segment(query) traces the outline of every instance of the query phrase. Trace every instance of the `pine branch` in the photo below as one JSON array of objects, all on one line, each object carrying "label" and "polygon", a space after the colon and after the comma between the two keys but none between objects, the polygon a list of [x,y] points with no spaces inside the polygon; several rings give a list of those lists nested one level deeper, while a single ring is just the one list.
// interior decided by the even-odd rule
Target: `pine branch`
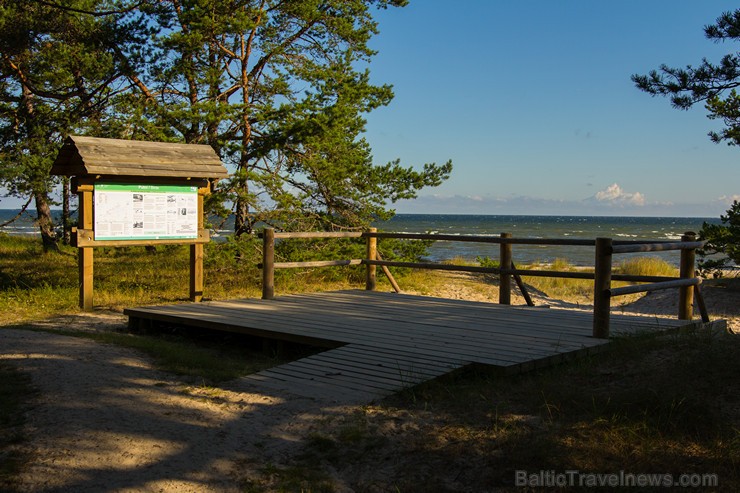
[{"label": "pine branch", "polygon": [[133,12],[146,3],[146,0],[134,4],[129,7],[117,10],[103,11],[93,11],[82,9],[80,9],[44,0],[26,0],[28,1],[49,7],[55,9],[70,12],[78,13],[95,17],[101,17],[113,15],[119,15]]},{"label": "pine branch", "polygon": [[11,224],[21,217],[21,215],[25,213],[27,209],[30,205],[34,197],[31,195],[28,200],[23,206],[20,211],[16,216],[9,220],[1,224],[0,223],[0,228],[2,228]]}]

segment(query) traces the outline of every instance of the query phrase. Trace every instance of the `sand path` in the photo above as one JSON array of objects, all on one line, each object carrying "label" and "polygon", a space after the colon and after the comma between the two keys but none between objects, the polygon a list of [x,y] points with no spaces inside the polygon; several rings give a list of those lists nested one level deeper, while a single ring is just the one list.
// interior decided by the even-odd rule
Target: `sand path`
[{"label": "sand path", "polygon": [[[260,467],[294,453],[303,438],[316,423],[330,414],[343,412],[343,405],[292,396],[274,395],[249,383],[236,381],[224,388],[212,388],[187,385],[171,375],[156,370],[145,357],[131,350],[82,338],[25,330],[2,328],[0,332],[0,361],[13,363],[31,376],[39,395],[28,415],[25,449],[33,458],[21,477],[21,491],[214,492],[242,491],[239,480],[251,466]],[[105,323],[109,325],[123,324],[123,317],[108,315],[65,317],[65,327]]]}]

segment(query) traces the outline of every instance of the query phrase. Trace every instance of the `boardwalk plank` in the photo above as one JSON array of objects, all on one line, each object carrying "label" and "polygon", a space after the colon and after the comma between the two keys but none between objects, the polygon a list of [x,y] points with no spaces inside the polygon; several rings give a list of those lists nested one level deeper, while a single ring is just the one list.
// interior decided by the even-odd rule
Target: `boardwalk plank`
[{"label": "boardwalk plank", "polygon": [[[222,304],[205,306],[199,310],[198,315],[205,319],[209,315],[218,316],[222,323],[269,324],[270,329],[283,331],[288,334],[311,336],[312,334],[321,333],[349,343],[367,342],[371,338],[381,338],[387,334],[394,340],[401,338],[412,338],[429,341],[436,340],[448,341],[453,340],[458,344],[479,348],[491,342],[491,333],[496,332],[496,348],[510,346],[513,353],[522,347],[521,338],[526,336],[531,349],[526,352],[535,351],[539,347],[549,354],[554,339],[552,332],[544,332],[547,338],[519,332],[510,333],[502,331],[497,325],[489,325],[488,330],[463,329],[455,331],[455,327],[439,327],[434,331],[429,331],[427,325],[394,320],[391,322],[357,317],[350,322],[345,322],[336,315],[317,314],[306,311],[299,313],[282,312],[278,319],[260,314],[254,315],[248,323],[222,316],[235,311],[235,305]],[[576,349],[584,344],[583,336],[575,340],[563,336],[556,339],[561,346],[569,347],[575,344]],[[167,312],[171,315],[182,310],[176,308]],[[181,316],[193,315],[182,312]],[[454,332],[455,338],[449,337]]]},{"label": "boardwalk plank", "polygon": [[[253,330],[246,330],[249,333],[280,338],[281,329],[291,336],[283,339],[310,343],[311,340],[320,340],[326,345],[326,338],[332,336],[344,342],[370,344],[380,347],[401,347],[411,351],[433,355],[444,356],[452,351],[464,358],[483,363],[494,364],[516,363],[533,355],[545,356],[554,351],[558,352],[576,350],[586,345],[600,344],[597,340],[583,340],[578,343],[570,343],[555,338],[543,344],[533,342],[531,338],[524,336],[517,337],[526,341],[511,345],[505,336],[493,334],[488,340],[468,342],[458,335],[454,337],[439,337],[421,332],[395,331],[386,327],[363,326],[354,328],[345,328],[332,326],[328,323],[313,324],[306,318],[287,321],[282,317],[278,320],[265,320],[271,324],[271,329],[263,333]],[[197,313],[164,313],[160,312],[156,315],[170,322],[180,321],[184,323]],[[324,337],[318,339],[312,336],[306,336],[302,339],[296,325],[303,323],[307,334],[321,333]],[[217,328],[210,324],[206,311],[197,314],[199,318],[196,324]],[[220,322],[230,325],[233,321],[228,320]]]},{"label": "boardwalk plank", "polygon": [[374,358],[370,355],[358,353],[354,355],[346,353],[336,354],[317,356],[314,359],[318,361],[335,362],[346,367],[382,371],[385,375],[389,372],[394,372],[399,375],[408,376],[417,375],[432,378],[448,372],[455,368],[448,366],[439,366],[433,369],[421,366],[412,362],[397,360],[383,360]]},{"label": "boardwalk plank", "polygon": [[328,387],[334,387],[346,392],[358,390],[384,395],[388,393],[392,393],[393,389],[398,387],[380,382],[367,381],[363,382],[357,379],[349,378],[346,375],[326,374],[320,371],[313,371],[302,368],[295,368],[282,365],[268,370],[264,370],[259,374],[268,375],[274,375],[289,381],[296,381],[300,382],[305,381],[312,384],[322,384]]},{"label": "boardwalk plank", "polygon": [[[134,308],[123,311],[132,318],[238,332],[270,338],[322,346],[329,350],[244,377],[244,383],[274,394],[286,393],[302,397],[328,399],[337,402],[367,402],[393,393],[401,389],[445,374],[469,364],[497,365],[513,372],[542,367],[584,354],[590,354],[603,349],[609,341],[591,337],[592,313],[563,310],[506,306],[488,303],[363,291],[340,291],[286,296],[267,301],[252,299]],[[684,326],[688,322],[635,316],[615,315],[611,316],[613,331],[663,330]]]},{"label": "boardwalk plank", "polygon": [[309,381],[305,378],[297,379],[281,379],[273,375],[258,374],[243,376],[240,380],[259,391],[284,397],[286,393],[297,396],[313,399],[323,399],[335,401],[348,400],[359,402],[368,402],[384,395],[376,392],[366,392],[358,389],[350,390],[334,386],[328,386],[324,383]]},{"label": "boardwalk plank", "polygon": [[[422,325],[430,325],[446,323],[446,326],[456,326],[461,320],[468,323],[462,327],[475,328],[485,327],[493,316],[499,326],[503,321],[520,330],[525,330],[529,336],[542,327],[547,334],[555,327],[565,334],[581,337],[584,323],[591,323],[592,313],[572,310],[539,310],[528,307],[514,307],[484,303],[472,307],[455,305],[458,300],[427,301],[426,297],[410,296],[415,302],[410,305],[394,300],[400,295],[392,294],[372,293],[365,304],[362,299],[339,292],[326,298],[307,298],[303,295],[293,295],[297,300],[288,300],[292,304],[302,297],[304,310],[308,304],[331,302],[336,311],[336,305],[343,306],[349,312],[364,309],[369,315],[383,319],[400,314],[406,319],[414,317],[414,310],[418,310],[418,314],[428,318],[415,320]],[[666,319],[654,319],[629,315],[613,314],[613,321],[618,324],[656,325],[672,327],[684,325],[682,321]],[[379,304],[373,297],[377,297],[384,302]]]},{"label": "boardwalk plank", "polygon": [[408,375],[395,369],[387,367],[381,367],[342,360],[334,358],[329,353],[322,358],[311,357],[303,359],[288,365],[290,368],[303,369],[315,369],[320,370],[332,375],[336,375],[340,374],[347,377],[356,378],[361,381],[371,381],[380,383],[387,382],[390,384],[391,388],[401,386],[410,380],[421,381],[428,375],[418,376]]}]

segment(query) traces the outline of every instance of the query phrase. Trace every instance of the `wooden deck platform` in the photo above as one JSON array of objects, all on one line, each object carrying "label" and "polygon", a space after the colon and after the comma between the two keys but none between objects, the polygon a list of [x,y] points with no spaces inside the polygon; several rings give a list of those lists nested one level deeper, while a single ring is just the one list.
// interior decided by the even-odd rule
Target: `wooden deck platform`
[{"label": "wooden deck platform", "polygon": [[[609,340],[592,338],[592,314],[588,312],[512,306],[369,291],[338,291],[284,296],[271,300],[250,299],[132,308],[124,310],[132,323],[167,323],[237,332],[278,340],[298,342],[330,348],[323,352],[245,377],[247,381],[271,390],[304,396],[345,401],[371,401],[471,364],[492,365],[514,371],[543,366],[570,357],[603,349]],[[611,327],[613,335],[671,329],[687,325],[685,321],[643,317],[612,315]]]}]

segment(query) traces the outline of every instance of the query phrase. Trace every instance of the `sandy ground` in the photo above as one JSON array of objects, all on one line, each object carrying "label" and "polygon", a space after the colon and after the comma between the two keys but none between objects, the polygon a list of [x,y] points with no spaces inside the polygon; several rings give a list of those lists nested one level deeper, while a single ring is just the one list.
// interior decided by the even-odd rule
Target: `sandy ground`
[{"label": "sandy ground", "polygon": [[[344,414],[347,409],[344,403],[323,401],[288,395],[278,395],[240,380],[219,388],[187,384],[176,377],[156,370],[147,359],[134,351],[81,338],[42,332],[4,328],[0,332],[0,359],[14,364],[30,375],[39,395],[28,414],[27,441],[21,449],[34,457],[20,479],[20,491],[204,492],[242,491],[241,479],[249,476],[250,463],[259,468],[293,455],[304,437],[320,422],[333,414]],[[95,330],[112,330],[125,328],[125,317],[114,314],[101,313],[66,317],[35,325],[39,326]]]},{"label": "sandy ground", "polygon": [[[358,409],[349,395],[347,402],[331,402],[275,394],[238,379],[221,388],[188,385],[177,377],[155,370],[149,360],[132,350],[59,334],[0,327],[0,359],[30,374],[38,393],[27,417],[26,441],[18,446],[32,458],[20,478],[20,491],[37,492],[65,491],[168,492],[221,492],[244,491],[250,483],[246,478],[264,475],[269,465],[289,463],[292,456],[300,452],[307,437],[333,417],[350,415]],[[703,289],[710,312],[728,318],[732,329],[740,331],[740,290],[737,283],[716,283]],[[97,330],[116,330],[125,327],[125,317],[110,312],[66,317],[38,323],[46,328]],[[624,308],[624,312],[671,316],[676,313],[675,296],[664,293],[649,295]],[[446,290],[438,295],[454,298],[489,300],[497,295],[492,291],[484,294],[453,277]],[[334,491],[352,491],[338,475],[332,482]],[[536,297],[536,303],[568,308],[568,303]],[[256,491],[270,491],[266,485]]]}]

